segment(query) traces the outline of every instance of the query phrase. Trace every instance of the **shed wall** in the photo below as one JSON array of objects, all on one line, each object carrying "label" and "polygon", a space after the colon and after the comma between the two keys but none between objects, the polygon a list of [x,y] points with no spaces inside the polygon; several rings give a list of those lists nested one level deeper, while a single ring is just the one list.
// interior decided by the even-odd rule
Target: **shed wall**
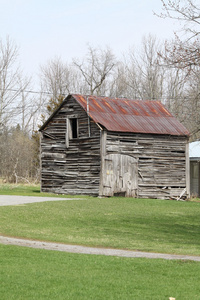
[{"label": "shed wall", "polygon": [[[41,190],[44,192],[50,192],[68,194],[85,194],[98,195],[99,189],[100,157],[100,131],[97,125],[90,119],[88,124],[88,117],[86,113],[72,97],[61,108],[48,124],[46,128],[42,131],[41,146]],[[76,117],[78,120],[78,138],[69,140],[69,144],[66,148],[66,119],[68,118]]]},{"label": "shed wall", "polygon": [[139,198],[157,198],[166,199],[179,196],[180,194],[186,186],[186,143],[187,139],[186,137],[166,136],[165,135],[137,134],[121,133],[107,132],[106,150],[106,154],[118,153],[131,156],[138,160],[138,190],[137,194]]}]

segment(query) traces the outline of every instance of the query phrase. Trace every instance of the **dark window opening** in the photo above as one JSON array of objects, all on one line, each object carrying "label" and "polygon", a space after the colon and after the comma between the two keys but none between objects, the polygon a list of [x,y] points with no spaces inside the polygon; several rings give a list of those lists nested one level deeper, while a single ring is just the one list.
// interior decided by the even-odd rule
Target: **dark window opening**
[{"label": "dark window opening", "polygon": [[114,192],[114,197],[125,197],[126,192],[116,192],[115,194]]},{"label": "dark window opening", "polygon": [[70,118],[71,132],[71,138],[73,139],[78,138],[78,128],[77,119],[75,118],[71,119]]}]

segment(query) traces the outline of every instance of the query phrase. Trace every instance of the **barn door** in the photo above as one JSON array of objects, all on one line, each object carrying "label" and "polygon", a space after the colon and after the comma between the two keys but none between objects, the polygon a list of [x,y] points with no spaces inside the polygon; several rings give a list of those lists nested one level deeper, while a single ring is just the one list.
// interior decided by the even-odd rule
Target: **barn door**
[{"label": "barn door", "polygon": [[138,167],[137,160],[131,156],[118,154],[110,154],[105,156],[103,170],[103,174],[102,178],[103,182],[103,196],[109,196],[120,195],[128,197],[137,197],[138,179]]}]

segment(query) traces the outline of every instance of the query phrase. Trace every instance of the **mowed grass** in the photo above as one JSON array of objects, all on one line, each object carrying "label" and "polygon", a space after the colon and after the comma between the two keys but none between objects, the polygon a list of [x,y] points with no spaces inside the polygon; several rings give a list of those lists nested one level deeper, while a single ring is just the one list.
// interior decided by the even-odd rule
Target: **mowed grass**
[{"label": "mowed grass", "polygon": [[66,299],[75,300],[79,299],[86,300],[90,299],[95,300],[135,299],[140,300],[149,299],[160,300],[169,299],[169,297],[174,297],[178,300],[191,299],[199,299],[200,291],[200,274],[199,270],[200,266],[200,262],[184,261],[172,261],[157,259],[143,259],[111,257],[91,255],[74,254],[13,246],[0,245],[0,262],[1,266],[0,271],[1,276],[0,295],[0,300],[31,299]]},{"label": "mowed grass", "polygon": [[0,184],[0,195],[20,195],[25,196],[23,195],[34,196],[38,196],[39,194],[43,195],[40,192],[40,185],[35,185],[17,184]]},{"label": "mowed grass", "polygon": [[149,199],[113,198],[90,198],[89,199],[37,203],[24,205],[0,207],[0,234],[7,236],[14,236],[33,239],[91,246],[139,250],[143,251],[195,255],[200,255],[200,203],[188,202],[183,202]]},{"label": "mowed grass", "polygon": [[33,185],[27,184],[1,184],[0,182],[0,195],[13,195],[30,196],[49,197],[70,198],[78,197],[79,198],[84,198],[85,196],[64,195],[62,194],[45,193],[40,191],[40,185],[36,185],[32,184]]},{"label": "mowed grass", "polygon": [[[48,202],[14,206],[0,207],[0,234],[49,241],[105,247],[120,248],[169,253],[200,255],[200,243],[199,238],[200,228],[199,223],[200,203],[168,201],[147,199],[136,199],[114,198],[101,199],[83,196],[83,200]],[[200,263],[189,261],[173,261],[157,259],[150,259],[128,258],[75,254],[5,245],[0,245],[0,300],[25,299],[136,299],[152,299],[163,300],[173,296],[177,300],[192,299],[200,299]],[[3,192],[0,186],[0,194],[42,196],[38,187],[8,186]]]}]

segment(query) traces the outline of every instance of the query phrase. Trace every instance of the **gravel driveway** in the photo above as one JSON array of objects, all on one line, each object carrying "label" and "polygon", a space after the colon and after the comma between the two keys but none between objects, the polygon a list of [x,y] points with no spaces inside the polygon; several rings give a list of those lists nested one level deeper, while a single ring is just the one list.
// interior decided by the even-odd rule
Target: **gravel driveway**
[{"label": "gravel driveway", "polygon": [[5,195],[0,195],[0,206],[16,205],[32,203],[50,201],[59,201],[76,200],[84,200],[84,198],[65,198],[43,197],[27,196],[23,196]]},{"label": "gravel driveway", "polygon": [[158,258],[170,260],[187,260],[200,261],[200,256],[174,255],[169,254],[153,253],[125,250],[116,249],[100,248],[90,247],[75,245],[71,245],[56,243],[40,241],[36,241],[24,239],[15,238],[0,236],[0,243],[7,245],[14,245],[27,247],[44,249],[49,250],[53,250],[65,252],[87,254],[99,255],[114,256],[132,258]]}]

